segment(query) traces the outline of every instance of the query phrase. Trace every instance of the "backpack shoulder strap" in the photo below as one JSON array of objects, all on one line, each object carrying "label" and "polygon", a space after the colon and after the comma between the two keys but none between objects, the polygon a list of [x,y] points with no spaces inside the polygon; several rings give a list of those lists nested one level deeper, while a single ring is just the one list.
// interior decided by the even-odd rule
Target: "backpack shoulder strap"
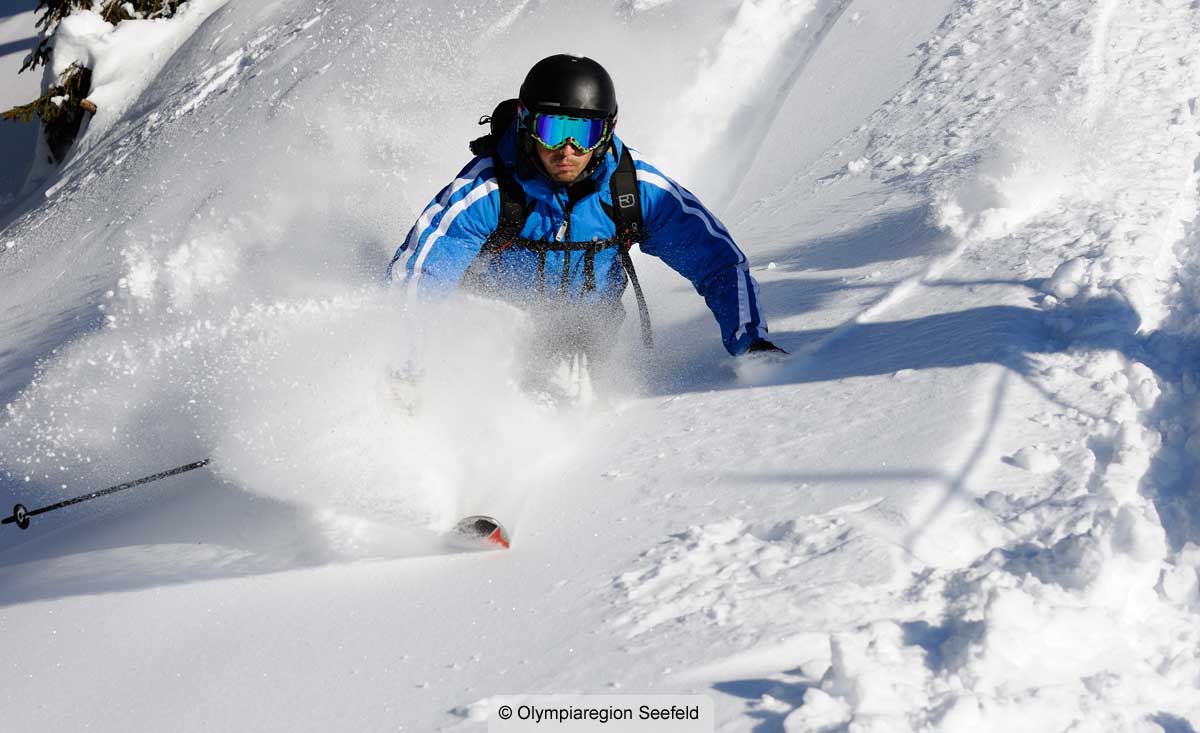
[{"label": "backpack shoulder strap", "polygon": [[465,275],[462,284],[469,289],[479,287],[481,272],[480,268],[501,252],[513,242],[519,239],[528,214],[525,192],[511,171],[493,154],[493,170],[497,183],[500,202],[497,225],[484,241],[478,254]]},{"label": "backpack shoulder strap", "polygon": [[641,202],[634,162],[628,147],[624,147],[616,170],[610,177],[611,207],[606,207],[606,211],[614,222],[619,243],[618,256],[634,290],[639,312],[643,341],[646,347],[653,348],[653,333],[646,300],[633,264],[630,249],[642,240],[644,231]]},{"label": "backpack shoulder strap", "polygon": [[496,239],[497,235],[507,238],[511,238],[519,236],[527,217],[525,192],[511,171],[505,165],[493,155],[493,167],[499,189],[500,201],[500,208],[497,227],[489,242]]},{"label": "backpack shoulder strap", "polygon": [[623,147],[617,167],[609,181],[612,202],[612,206],[607,212],[614,222],[618,238],[626,251],[639,241],[644,234],[641,202],[634,162],[628,147]]},{"label": "backpack shoulder strap", "polygon": [[527,217],[527,202],[524,190],[496,153],[497,143],[514,122],[519,101],[514,98],[499,102],[491,115],[481,117],[478,124],[490,126],[488,133],[470,142],[470,150],[477,156],[491,156],[500,196],[500,209],[496,230],[484,245],[483,252],[490,252],[502,248],[505,242],[519,235]]}]

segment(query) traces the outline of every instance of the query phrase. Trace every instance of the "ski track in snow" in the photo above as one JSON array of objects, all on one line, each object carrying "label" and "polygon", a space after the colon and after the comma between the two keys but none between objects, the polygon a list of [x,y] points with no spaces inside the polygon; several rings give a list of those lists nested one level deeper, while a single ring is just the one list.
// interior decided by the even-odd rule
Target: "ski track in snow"
[{"label": "ski track in snow", "polygon": [[[1158,458],[1176,463],[1171,493],[1155,510],[1148,472],[1159,434],[1144,429],[1165,384],[1149,366],[1163,357],[1145,351],[1139,337],[1160,325],[1169,307],[1173,248],[1194,215],[1197,182],[1189,166],[1196,153],[1195,64],[1171,55],[1197,22],[1182,2],[1135,9],[1114,4],[1064,3],[1034,10],[1023,3],[970,4],[947,20],[913,84],[875,118],[861,168],[931,192],[934,215],[957,243],[893,285],[841,325],[801,347],[802,362],[751,376],[761,383],[790,383],[869,323],[885,321],[906,301],[918,301],[947,278],[965,282],[992,269],[975,263],[1010,262],[1029,273],[1054,269],[1039,305],[1066,351],[1037,357],[1022,373],[1031,386],[1067,406],[1065,414],[1030,418],[1058,423],[1061,454],[1071,443],[1086,448],[1062,459],[1027,445],[1005,461],[1052,478],[1044,490],[988,491],[978,499],[1002,524],[1004,541],[962,570],[930,572],[925,562],[912,565],[913,586],[883,583],[879,590],[906,599],[907,616],[886,605],[881,614],[861,597],[870,575],[840,593],[837,569],[789,577],[835,551],[811,541],[774,543],[734,519],[694,528],[644,557],[645,568],[620,576],[616,587],[639,609],[614,621],[638,636],[666,622],[734,626],[742,637],[784,635],[772,619],[803,617],[808,633],[828,627],[830,656],[812,655],[813,641],[801,645],[807,656],[782,657],[755,670],[772,681],[748,710],[789,730],[1012,730],[1039,720],[1039,729],[1064,730],[1085,720],[1107,730],[1194,717],[1199,703],[1192,652],[1199,637],[1189,619],[1196,602],[1195,544],[1171,560],[1158,516],[1188,517],[1183,456]],[[1044,95],[1052,112],[1029,110],[1027,100],[989,92],[987,78],[1010,73],[1016,64],[1028,67],[1033,95]],[[1076,56],[1071,41],[1025,33],[1022,28],[1065,23],[1086,51]],[[1081,55],[1088,59],[1080,76],[1060,84],[1057,71]],[[1166,436],[1191,449],[1186,428],[1167,419]],[[850,169],[816,181],[819,187],[837,185],[862,173]],[[944,501],[912,525],[925,526],[954,497],[948,482]],[[980,137],[996,146],[975,161]],[[1155,683],[1142,677],[1145,669],[1159,669]],[[961,94],[972,114],[950,101]],[[833,520],[821,514],[804,520],[819,524]],[[1149,706],[1133,712],[1131,698]]]},{"label": "ski track in snow", "polygon": [[[903,3],[619,1],[609,7],[513,2],[483,12],[386,7],[363,1],[338,14],[319,2],[258,9],[232,3],[213,14],[124,117],[86,137],[41,206],[29,209],[0,235],[17,243],[0,261],[9,280],[0,466],[15,497],[55,500],[130,474],[216,451],[216,472],[65,517],[43,517],[45,533],[0,545],[0,628],[27,646],[8,662],[0,695],[16,726],[74,730],[116,709],[150,727],[175,726],[184,704],[198,711],[185,727],[474,729],[508,693],[698,691],[715,697],[720,731],[1190,731],[1200,724],[1200,542],[1197,338],[1200,199],[1200,21],[1192,2],[961,0],[919,49],[912,78],[782,185],[762,189],[754,172],[789,160],[752,144],[804,123],[781,115],[787,91],[837,39],[849,45],[861,13],[904,12]],[[715,367],[712,326],[691,295],[663,277],[653,305],[666,348],[611,384],[609,401],[583,413],[556,413],[520,394],[514,344],[528,326],[510,311],[471,301],[440,312],[400,314],[399,299],[365,285],[432,185],[458,164],[462,136],[420,110],[473,110],[486,96],[440,59],[483,54],[565,15],[592,21],[608,42],[672,28],[689,39],[645,50],[673,61],[629,86],[623,113],[662,101],[659,75],[683,81],[671,111],[692,110],[706,125],[642,123],[641,131],[704,190],[749,202],[726,216],[757,269],[777,340],[796,354],[789,362]],[[513,551],[479,558],[450,556],[428,530],[501,502],[518,527]],[[736,181],[688,160],[694,149],[722,149],[729,129],[748,130]],[[76,690],[70,710],[31,706],[49,687]],[[241,178],[227,171],[239,159],[260,161]],[[392,78],[398,61],[431,71]]]}]

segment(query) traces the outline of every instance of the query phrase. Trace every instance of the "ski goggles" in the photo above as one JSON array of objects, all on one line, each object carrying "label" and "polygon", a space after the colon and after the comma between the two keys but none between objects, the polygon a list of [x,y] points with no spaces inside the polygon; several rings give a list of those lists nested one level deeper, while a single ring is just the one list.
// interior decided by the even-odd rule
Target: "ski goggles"
[{"label": "ski goggles", "polygon": [[585,153],[595,150],[607,139],[609,123],[605,118],[589,118],[561,115],[536,113],[527,115],[526,125],[534,139],[541,145],[550,150],[558,150],[569,142],[577,149]]}]

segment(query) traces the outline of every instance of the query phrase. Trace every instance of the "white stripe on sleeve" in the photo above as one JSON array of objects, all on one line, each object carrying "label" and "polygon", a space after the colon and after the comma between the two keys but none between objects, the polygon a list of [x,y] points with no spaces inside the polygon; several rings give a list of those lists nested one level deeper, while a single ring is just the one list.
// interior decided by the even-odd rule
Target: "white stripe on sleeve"
[{"label": "white stripe on sleeve", "polygon": [[438,213],[445,209],[450,199],[465,187],[471,184],[482,171],[493,164],[491,158],[481,158],[472,166],[455,179],[441,196],[429,205],[420,215],[409,236],[404,253],[393,268],[393,271],[405,272],[408,261],[414,254],[421,237]]},{"label": "white stripe on sleeve", "polygon": [[498,184],[495,178],[489,178],[449,208],[436,229],[425,242],[415,263],[410,282],[414,286],[421,276],[422,267],[434,245],[448,230],[455,218],[478,200],[487,196],[492,192],[498,190]]}]

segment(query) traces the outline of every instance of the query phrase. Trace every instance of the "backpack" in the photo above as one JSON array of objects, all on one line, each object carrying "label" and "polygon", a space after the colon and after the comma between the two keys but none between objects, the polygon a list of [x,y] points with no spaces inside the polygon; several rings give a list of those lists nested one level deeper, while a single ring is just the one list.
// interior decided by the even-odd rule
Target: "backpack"
[{"label": "backpack", "polygon": [[[616,236],[608,240],[551,242],[527,239],[519,235],[532,208],[528,203],[523,189],[506,166],[496,159],[494,169],[500,196],[500,213],[497,227],[484,243],[479,257],[494,257],[508,247],[523,247],[539,254],[539,286],[544,288],[546,253],[550,251],[584,251],[584,293],[595,290],[594,258],[597,252],[612,247],[617,248],[618,258],[634,290],[638,306],[643,340],[647,347],[653,347],[653,334],[646,301],[630,256],[630,249],[641,240],[643,233],[642,211],[634,161],[626,146],[609,181],[612,204],[601,204],[615,226]],[[482,116],[477,124],[490,126],[488,133],[470,142],[471,152],[477,156],[494,155],[496,143],[512,124],[516,116],[518,99],[508,99],[499,103],[491,115]],[[562,287],[566,285],[568,272],[564,267]]]}]

